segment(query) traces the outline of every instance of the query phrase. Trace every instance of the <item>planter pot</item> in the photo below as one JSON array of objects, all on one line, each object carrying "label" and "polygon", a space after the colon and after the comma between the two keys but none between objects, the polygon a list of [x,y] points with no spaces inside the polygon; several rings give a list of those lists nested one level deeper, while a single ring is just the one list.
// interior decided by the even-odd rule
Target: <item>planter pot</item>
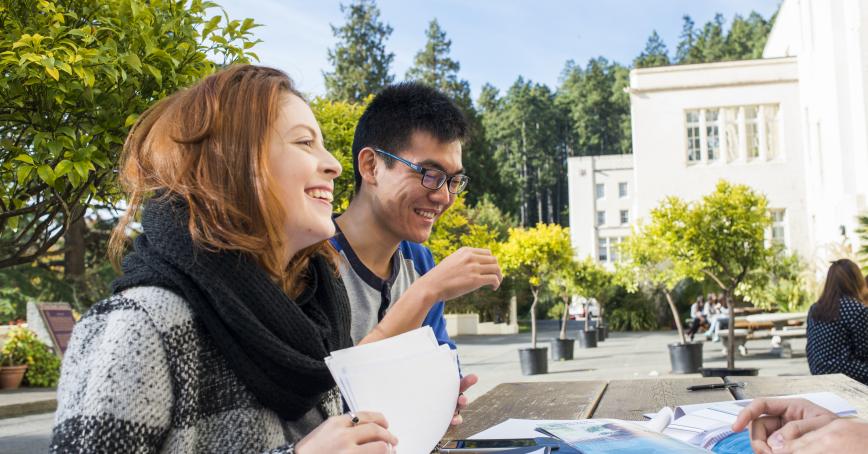
[{"label": "planter pot", "polygon": [[579,344],[581,348],[597,348],[597,329],[586,330],[578,331],[578,338]]},{"label": "planter pot", "polygon": [[0,388],[7,389],[17,389],[20,385],[28,366],[26,365],[21,365],[19,366],[3,366],[0,370]]},{"label": "planter pot", "polygon": [[552,360],[572,360],[574,357],[574,349],[575,339],[553,339],[551,342],[551,356]]},{"label": "planter pot", "polygon": [[675,343],[668,345],[672,369],[672,373],[698,373],[702,367],[702,360],[703,344],[700,342],[692,342],[687,344]]},{"label": "planter pot", "polygon": [[758,368],[702,368],[699,370],[704,377],[714,377],[737,376],[758,376]]},{"label": "planter pot", "polygon": [[608,330],[606,325],[599,324],[596,326],[597,334],[597,340],[598,342],[602,342],[606,340],[608,334]]},{"label": "planter pot", "polygon": [[609,331],[607,323],[602,325],[603,336],[604,340],[608,338],[609,336]]},{"label": "planter pot", "polygon": [[534,348],[520,349],[519,354],[522,372],[523,375],[528,375],[543,374],[547,373],[548,348],[544,347]]}]

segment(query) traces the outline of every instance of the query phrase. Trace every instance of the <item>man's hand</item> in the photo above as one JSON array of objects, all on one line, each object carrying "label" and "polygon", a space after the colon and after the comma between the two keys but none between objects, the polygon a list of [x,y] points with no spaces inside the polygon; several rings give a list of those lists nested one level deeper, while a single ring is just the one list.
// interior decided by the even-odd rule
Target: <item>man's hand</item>
[{"label": "man's hand", "polygon": [[778,447],[773,446],[773,454],[827,454],[831,453],[840,454],[851,454],[864,453],[868,442],[868,423],[856,419],[842,418],[837,418],[812,431],[792,440],[786,440]]},{"label": "man's hand", "polygon": [[781,452],[777,451],[789,442],[821,427],[829,424],[837,418],[835,414],[805,399],[774,399],[758,398],[741,411],[732,427],[733,432],[739,432],[750,426],[751,446],[756,454],[769,454]]},{"label": "man's hand", "polygon": [[463,418],[460,414],[460,411],[467,407],[467,397],[463,395],[465,391],[478,382],[478,377],[474,374],[469,374],[461,379],[459,391],[460,391],[454,415],[451,421],[451,425],[457,425],[463,423]]},{"label": "man's hand", "polygon": [[488,249],[463,247],[444,259],[436,266],[421,277],[417,282],[423,282],[431,290],[438,300],[446,301],[459,297],[476,290],[484,286],[488,286],[495,290],[500,286],[502,279],[502,274],[496,258]]}]

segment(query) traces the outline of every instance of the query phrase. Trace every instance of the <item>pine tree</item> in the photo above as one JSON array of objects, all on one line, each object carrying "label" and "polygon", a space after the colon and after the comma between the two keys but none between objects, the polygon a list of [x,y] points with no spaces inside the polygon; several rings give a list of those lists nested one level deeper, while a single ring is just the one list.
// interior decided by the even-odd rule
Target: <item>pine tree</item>
[{"label": "pine tree", "polygon": [[648,39],[644,50],[634,61],[634,67],[639,68],[665,66],[670,64],[670,60],[668,54],[668,49],[655,29]]},{"label": "pine tree", "polygon": [[676,62],[680,64],[689,63],[697,63],[700,61],[699,57],[696,53],[694,44],[696,39],[696,32],[694,29],[694,22],[689,15],[684,15],[682,30],[676,52]]},{"label": "pine tree", "polygon": [[445,93],[461,104],[467,105],[471,104],[469,85],[465,80],[459,80],[458,75],[460,64],[449,56],[452,41],[446,38],[446,33],[440,26],[437,20],[433,18],[426,32],[427,41],[425,47],[415,55],[414,65],[406,72],[406,79],[419,81]]},{"label": "pine tree", "polygon": [[712,21],[707,22],[697,37],[694,46],[700,56],[699,62],[714,62],[733,59],[726,52],[724,32],[724,18],[722,14],[717,13]]},{"label": "pine tree", "polygon": [[327,97],[332,100],[355,102],[360,102],[369,95],[375,93],[393,81],[394,77],[388,73],[395,54],[386,52],[385,43],[393,29],[387,24],[380,21],[380,12],[373,0],[356,0],[348,6],[341,5],[341,11],[346,15],[346,23],[340,27],[331,26],[333,34],[338,40],[336,47],[328,50],[328,58],[333,67],[333,72],[323,72],[327,93]]}]

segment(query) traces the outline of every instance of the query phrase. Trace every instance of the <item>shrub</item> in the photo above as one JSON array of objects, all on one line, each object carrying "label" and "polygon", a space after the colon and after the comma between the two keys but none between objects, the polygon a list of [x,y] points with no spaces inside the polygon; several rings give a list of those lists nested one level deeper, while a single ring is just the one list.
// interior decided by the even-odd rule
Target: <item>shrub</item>
[{"label": "shrub", "polygon": [[22,326],[18,326],[11,329],[2,350],[5,364],[27,364],[28,368],[24,378],[24,386],[43,387],[56,387],[58,382],[60,371],[60,361],[50,348],[40,341],[33,331]]}]

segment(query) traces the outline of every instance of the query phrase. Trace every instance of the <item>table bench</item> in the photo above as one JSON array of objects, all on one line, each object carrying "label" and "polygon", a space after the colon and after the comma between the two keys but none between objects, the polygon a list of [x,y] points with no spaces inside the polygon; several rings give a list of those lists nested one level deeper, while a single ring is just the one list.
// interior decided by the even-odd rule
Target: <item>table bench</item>
[{"label": "table bench", "polygon": [[[506,383],[499,385],[472,402],[462,413],[465,422],[458,426],[450,427],[443,440],[466,438],[510,418],[533,419],[568,419],[611,418],[629,420],[643,420],[643,414],[658,412],[662,407],[760,397],[769,397],[823,391],[831,391],[844,398],[856,408],[860,417],[868,417],[868,387],[841,374],[834,375],[787,377],[734,377],[714,378],[693,377],[603,381],[599,380],[519,383]],[[728,382],[746,382],[746,387],[723,390],[686,391],[688,385]]]}]

